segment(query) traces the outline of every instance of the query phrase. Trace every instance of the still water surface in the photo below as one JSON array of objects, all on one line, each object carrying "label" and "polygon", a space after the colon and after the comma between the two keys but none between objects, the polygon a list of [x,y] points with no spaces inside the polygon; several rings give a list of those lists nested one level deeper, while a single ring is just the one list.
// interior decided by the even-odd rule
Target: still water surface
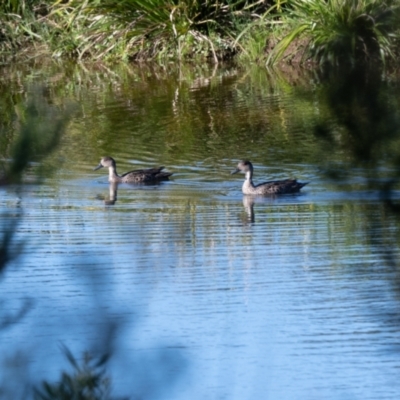
[{"label": "still water surface", "polygon": [[[113,355],[109,367],[115,393],[146,398],[189,399],[395,399],[400,395],[399,367],[399,298],[395,271],[383,261],[382,248],[371,243],[371,231],[377,243],[387,244],[398,227],[386,214],[385,225],[375,224],[385,214],[378,195],[363,185],[363,172],[355,171],[344,184],[331,183],[320,171],[319,142],[309,133],[315,116],[325,113],[312,80],[302,82],[302,98],[298,97],[290,83],[269,82],[265,71],[247,72],[229,69],[214,71],[192,71],[186,76],[148,72],[62,70],[53,67],[32,72],[33,83],[45,85],[48,107],[73,107],[71,120],[58,150],[46,161],[53,172],[40,184],[34,182],[35,164],[28,173],[26,185],[0,188],[3,229],[20,215],[15,242],[25,241],[21,256],[9,264],[1,284],[2,308],[14,316],[25,306],[29,310],[19,322],[1,331],[2,385],[10,390],[9,375],[27,376],[34,383],[41,379],[55,380],[67,365],[59,346],[64,343],[75,354],[105,348],[110,334],[113,339]],[[255,166],[255,181],[291,176],[310,183],[298,195],[251,199],[241,194],[242,176],[229,174],[240,158],[250,158]],[[115,157],[120,173],[135,168],[163,165],[174,174],[170,181],[155,185],[120,185],[115,192],[108,186],[106,170],[92,171],[104,154]],[[10,73],[10,98],[31,91],[29,76],[18,91]],[[340,162],[342,154],[331,154],[332,162]],[[9,112],[4,100],[2,114]],[[7,127],[12,132],[15,121]]]}]

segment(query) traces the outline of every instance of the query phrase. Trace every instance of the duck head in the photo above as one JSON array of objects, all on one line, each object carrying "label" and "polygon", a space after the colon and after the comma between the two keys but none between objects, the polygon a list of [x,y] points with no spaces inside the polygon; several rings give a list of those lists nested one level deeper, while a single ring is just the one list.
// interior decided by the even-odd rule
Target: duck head
[{"label": "duck head", "polygon": [[231,172],[231,174],[235,174],[239,172],[245,173],[251,172],[253,171],[253,167],[250,161],[246,160],[243,160],[239,162],[236,169],[235,170]]},{"label": "duck head", "polygon": [[114,167],[114,169],[116,164],[115,161],[112,157],[103,157],[100,161],[99,165],[93,169],[96,170],[97,170],[103,167]]}]

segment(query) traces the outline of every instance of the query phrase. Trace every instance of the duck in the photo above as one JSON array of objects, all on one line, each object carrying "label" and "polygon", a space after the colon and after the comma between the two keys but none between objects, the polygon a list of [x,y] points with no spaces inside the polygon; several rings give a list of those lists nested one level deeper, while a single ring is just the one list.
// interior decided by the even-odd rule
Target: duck
[{"label": "duck", "polygon": [[254,186],[252,179],[253,175],[253,166],[251,162],[247,160],[241,160],[238,164],[236,169],[231,173],[234,174],[241,172],[245,174],[245,180],[243,184],[242,189],[243,194],[248,195],[269,195],[286,194],[295,193],[299,192],[301,188],[308,184],[309,182],[302,183],[297,181],[296,179],[289,179],[273,181],[264,182]]},{"label": "duck", "polygon": [[127,172],[122,175],[118,175],[116,168],[116,164],[115,160],[111,157],[102,157],[98,166],[94,168],[94,171],[99,169],[105,167],[109,169],[109,182],[116,183],[153,183],[158,182],[164,180],[168,180],[172,173],[161,171],[165,168],[163,166],[156,168],[135,170]]}]

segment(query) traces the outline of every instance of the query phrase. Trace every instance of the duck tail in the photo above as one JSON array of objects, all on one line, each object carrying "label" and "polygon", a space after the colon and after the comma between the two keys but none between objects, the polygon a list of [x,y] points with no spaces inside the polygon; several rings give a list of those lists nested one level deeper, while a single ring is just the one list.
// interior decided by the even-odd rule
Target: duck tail
[{"label": "duck tail", "polygon": [[161,180],[168,180],[171,175],[173,175],[173,173],[165,172],[159,172],[155,177],[156,179]]},{"label": "duck tail", "polygon": [[307,185],[308,184],[310,183],[308,182],[297,182],[299,186],[299,190],[300,189]]}]

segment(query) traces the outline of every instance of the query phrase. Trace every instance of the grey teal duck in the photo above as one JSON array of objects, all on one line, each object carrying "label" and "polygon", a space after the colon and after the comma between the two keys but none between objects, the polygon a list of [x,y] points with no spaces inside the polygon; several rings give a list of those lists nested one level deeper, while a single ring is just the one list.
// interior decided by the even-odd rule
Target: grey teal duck
[{"label": "grey teal duck", "polygon": [[103,157],[100,161],[99,165],[93,170],[97,170],[104,167],[109,168],[109,182],[118,183],[147,183],[156,182],[168,179],[173,173],[163,172],[164,167],[160,167],[156,168],[135,170],[127,172],[122,175],[118,175],[116,168],[116,164],[115,160],[111,157]]},{"label": "grey teal duck", "polygon": [[303,183],[299,182],[294,179],[289,179],[274,181],[270,181],[254,185],[252,180],[253,174],[253,166],[251,162],[247,160],[244,160],[239,162],[236,169],[231,173],[234,174],[240,172],[245,173],[245,180],[243,184],[242,189],[243,194],[250,195],[265,195],[286,194],[299,192],[301,188],[305,186],[309,182]]}]

